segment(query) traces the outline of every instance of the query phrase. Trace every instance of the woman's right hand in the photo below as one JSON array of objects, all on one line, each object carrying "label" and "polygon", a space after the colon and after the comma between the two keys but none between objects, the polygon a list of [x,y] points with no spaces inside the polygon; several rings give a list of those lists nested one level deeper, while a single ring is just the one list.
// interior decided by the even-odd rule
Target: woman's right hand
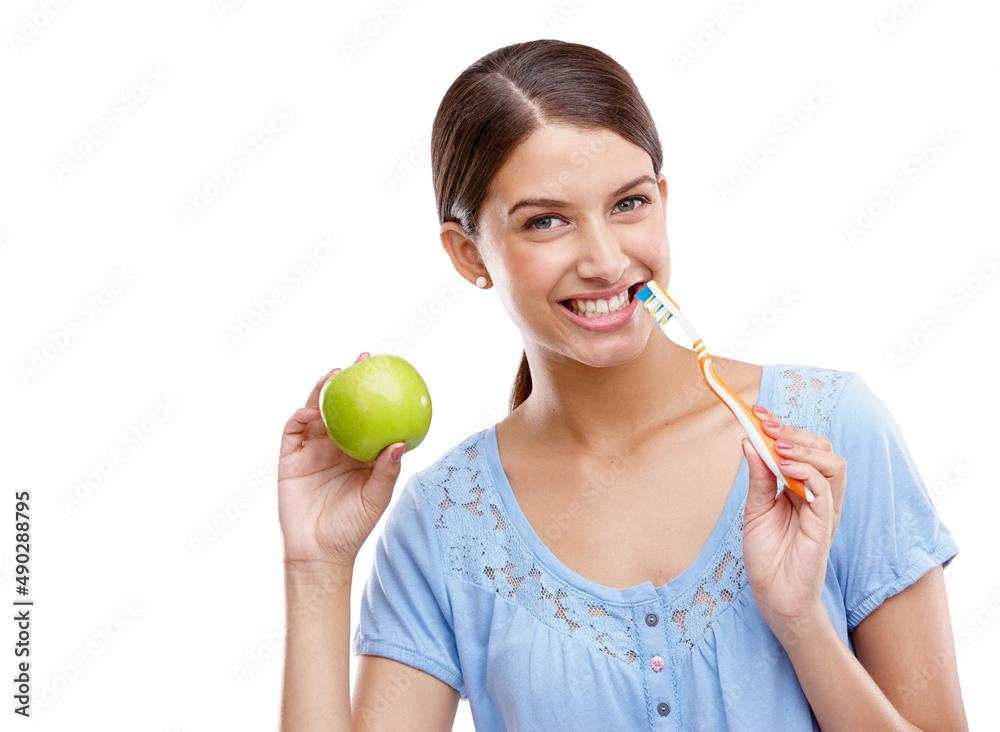
[{"label": "woman's right hand", "polygon": [[[385,447],[374,462],[361,462],[345,454],[328,435],[318,407],[320,391],[330,376],[342,369],[337,368],[322,377],[312,390],[304,407],[297,410],[285,425],[281,441],[278,474],[279,519],[284,541],[286,563],[320,564],[324,563],[351,568],[359,550],[387,507],[400,471],[399,460],[405,448],[403,441]],[[357,359],[357,363],[370,355],[364,351]]]}]

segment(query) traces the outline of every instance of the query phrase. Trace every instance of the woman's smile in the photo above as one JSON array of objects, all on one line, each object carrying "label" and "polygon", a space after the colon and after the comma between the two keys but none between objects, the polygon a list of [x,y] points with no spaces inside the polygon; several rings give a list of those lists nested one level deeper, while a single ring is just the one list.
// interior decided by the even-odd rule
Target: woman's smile
[{"label": "woman's smile", "polygon": [[635,297],[636,292],[643,286],[643,282],[637,282],[623,289],[593,293],[588,297],[578,295],[559,301],[558,306],[565,316],[577,325],[588,330],[597,331],[605,331],[619,328],[631,321],[637,310],[639,304]]}]

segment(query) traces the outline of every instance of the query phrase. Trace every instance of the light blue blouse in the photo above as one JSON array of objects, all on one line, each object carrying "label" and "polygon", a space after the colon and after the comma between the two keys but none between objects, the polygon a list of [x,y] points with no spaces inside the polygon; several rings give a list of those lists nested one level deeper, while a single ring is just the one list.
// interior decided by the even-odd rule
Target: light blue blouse
[{"label": "light blue blouse", "polygon": [[[819,729],[787,656],[760,614],[748,584],[742,556],[742,522],[749,472],[744,460],[716,526],[692,565],[660,588],[648,582],[621,590],[599,585],[571,571],[552,554],[521,512],[499,461],[495,426],[470,436],[406,483],[391,509],[378,542],[353,643],[354,652],[388,657],[425,671],[455,688],[469,704],[477,730],[583,731],[692,730],[808,730]],[[893,417],[859,377],[847,372],[782,364],[764,366],[759,401],[787,423],[827,437],[849,466],[842,514],[829,557],[822,602],[844,642],[854,651],[849,633],[886,598],[904,589],[937,564],[947,564],[959,549],[938,516]],[[581,497],[615,478],[609,471],[581,489]]]}]

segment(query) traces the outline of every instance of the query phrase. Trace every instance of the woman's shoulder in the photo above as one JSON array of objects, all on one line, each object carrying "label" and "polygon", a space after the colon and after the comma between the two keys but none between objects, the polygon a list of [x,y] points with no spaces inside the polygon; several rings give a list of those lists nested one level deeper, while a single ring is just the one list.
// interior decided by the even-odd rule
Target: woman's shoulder
[{"label": "woman's shoulder", "polygon": [[[448,554],[448,547],[461,542],[462,534],[466,532],[473,536],[481,532],[476,522],[482,523],[484,519],[484,508],[495,502],[492,497],[492,483],[485,478],[489,470],[486,460],[486,440],[489,430],[481,430],[468,436],[446,450],[428,466],[410,475],[405,484],[394,497],[383,532],[383,537],[400,545],[409,546],[412,553],[422,555],[428,547],[440,545],[442,556]],[[423,557],[427,567],[436,566],[437,551]]]},{"label": "woman's shoulder", "polygon": [[468,435],[448,448],[428,465],[413,475],[410,483],[424,495],[426,499],[434,503],[439,502],[444,495],[449,500],[464,501],[473,500],[479,482],[478,477],[486,471],[487,445],[490,429],[486,428]]},{"label": "woman's shoulder", "polygon": [[809,365],[777,363],[764,366],[763,387],[770,386],[770,411],[787,423],[814,433],[829,437],[833,422],[838,414],[842,402],[863,399],[870,393],[861,378],[855,372]]}]

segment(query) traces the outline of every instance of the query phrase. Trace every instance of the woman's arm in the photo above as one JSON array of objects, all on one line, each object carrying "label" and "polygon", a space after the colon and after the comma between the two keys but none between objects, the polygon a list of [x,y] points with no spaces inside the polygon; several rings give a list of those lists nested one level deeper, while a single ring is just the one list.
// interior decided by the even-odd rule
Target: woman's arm
[{"label": "woman's arm", "polygon": [[[341,369],[334,369],[317,381],[303,407],[295,411],[282,432],[278,477],[278,511],[284,542],[286,614],[286,645],[281,720],[282,730],[298,732],[349,732],[355,729],[450,729],[457,704],[458,693],[443,682],[421,672],[421,678],[404,689],[389,687],[399,681],[389,672],[400,672],[391,664],[382,664],[358,681],[357,704],[352,720],[349,672],[351,582],[357,553],[390,502],[399,472],[404,445],[398,442],[384,448],[375,461],[366,463],[348,457],[329,437],[318,406],[320,392],[329,377]],[[411,718],[423,712],[430,726],[421,726]],[[391,693],[392,715],[380,710]],[[355,364],[369,355],[361,353]]]},{"label": "woman's arm", "polygon": [[857,625],[852,637],[858,659],[895,708],[908,720],[922,730],[968,730],[959,681],[954,641],[942,567],[933,568],[912,585],[886,600]]},{"label": "woman's arm", "polygon": [[460,694],[444,682],[422,671],[390,659],[360,655],[352,709],[349,691],[350,602],[352,567],[287,565],[285,575],[287,622],[281,729],[288,732],[375,732],[406,729],[410,732],[442,732],[453,729]]},{"label": "woman's arm", "polygon": [[780,633],[779,638],[789,657],[822,730],[967,730],[968,726],[960,693],[954,649],[941,568],[937,566],[915,583],[887,600],[858,625],[853,636],[857,659],[842,641],[822,608],[812,617]]},{"label": "woman's arm", "polygon": [[[756,406],[766,432],[776,438],[783,473],[803,480],[817,498],[810,504],[786,491],[775,500],[775,479],[745,439],[744,449],[750,468],[750,482],[744,519],[744,556],[751,587],[762,614],[789,656],[801,686],[823,730],[861,730],[968,729],[958,684],[952,636],[940,566],[929,571],[923,578],[883,602],[858,625],[854,632],[855,656],[837,634],[820,600],[832,539],[838,525],[845,486],[846,462],[833,452],[830,440],[784,424]],[[921,701],[916,697],[934,682],[940,686]]]},{"label": "woman's arm", "polygon": [[460,697],[459,692],[441,680],[423,671],[388,658],[361,654],[359,658],[353,699],[354,717],[354,732],[392,732],[400,729],[409,732],[446,732],[453,728]]},{"label": "woman's arm", "polygon": [[283,731],[306,732],[310,730],[326,730],[347,732],[353,729],[350,702],[349,660],[351,575],[353,567],[339,568],[319,565],[285,565],[286,616],[286,638],[281,725]]}]

